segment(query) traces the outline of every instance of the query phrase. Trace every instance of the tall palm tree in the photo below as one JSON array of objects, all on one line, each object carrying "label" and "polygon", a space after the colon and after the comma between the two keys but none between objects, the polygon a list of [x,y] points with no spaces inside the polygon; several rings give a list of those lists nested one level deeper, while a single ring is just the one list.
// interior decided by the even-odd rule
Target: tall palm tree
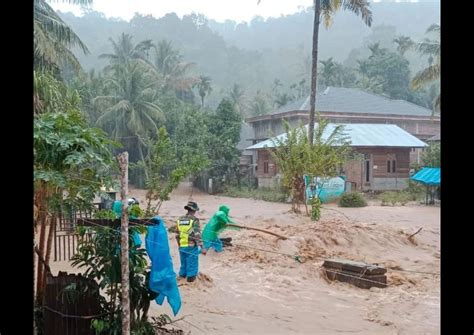
[{"label": "tall palm tree", "polygon": [[[370,6],[367,0],[314,0],[314,17],[313,30],[312,53],[311,87],[310,102],[309,125],[308,134],[310,143],[313,144],[314,131],[315,115],[316,91],[317,75],[318,53],[319,30],[320,18],[323,17],[325,25],[328,28],[332,22],[332,16],[340,9],[348,10],[361,17],[366,24],[370,27],[372,20],[372,13],[369,8]],[[261,2],[261,0],[257,0],[257,4]]]},{"label": "tall palm tree", "polygon": [[405,53],[413,47],[414,43],[411,39],[410,37],[402,35],[399,36],[392,41],[396,44],[397,44],[397,51],[401,54],[399,55],[404,56]]},{"label": "tall palm tree", "polygon": [[174,49],[171,41],[165,40],[161,40],[158,44],[153,46],[155,51],[154,60],[154,64],[157,69],[164,74],[171,74],[175,66],[180,62],[182,57],[178,50]]},{"label": "tall palm tree", "polygon": [[166,88],[175,92],[179,96],[184,92],[188,92],[200,81],[198,77],[189,74],[190,70],[192,70],[196,64],[189,62],[182,61],[182,56],[179,51],[173,48],[171,41],[163,40],[156,45],[153,45],[154,52],[153,59],[153,65],[156,71],[163,76]]},{"label": "tall palm tree", "polygon": [[[415,50],[422,55],[426,55],[430,57],[428,67],[417,73],[411,81],[411,88],[416,90],[432,82],[440,79],[441,67],[440,41],[439,37],[440,31],[440,25],[434,24],[427,29],[426,34],[434,33],[436,35],[435,39],[426,38],[414,46]],[[439,93],[434,102],[434,110],[440,110],[440,95]],[[434,57],[434,63],[432,62]]]},{"label": "tall palm tree", "polygon": [[352,11],[355,15],[360,15],[363,21],[370,27],[372,20],[372,13],[369,8],[370,6],[367,0],[314,0],[314,8],[315,14],[314,18],[313,31],[312,60],[311,87],[309,124],[308,131],[309,141],[313,146],[315,115],[316,93],[317,75],[318,53],[319,30],[320,18],[322,15],[326,27],[328,28],[332,21],[332,15],[340,9]]},{"label": "tall palm tree", "polygon": [[143,149],[146,145],[145,138],[156,134],[160,124],[164,122],[164,115],[157,103],[158,95],[156,88],[156,77],[141,63],[133,59],[121,66],[119,71],[114,72],[114,75],[106,79],[105,83],[110,93],[109,95],[101,96],[95,98],[94,103],[105,107],[104,113],[97,119],[96,124],[103,127],[115,140],[119,140],[123,138],[132,138],[132,140],[124,141],[119,142],[130,144],[130,148],[137,147],[140,160],[144,159]]},{"label": "tall palm tree", "polygon": [[[80,63],[70,49],[73,47],[78,47],[86,54],[89,52],[86,46],[74,32],[56,13],[48,3],[51,1],[39,0],[34,0],[34,64],[36,69],[45,69],[58,71],[60,65],[68,64],[72,66],[74,70],[79,71],[81,68]],[[86,5],[92,3],[92,0],[66,0],[62,1],[75,4]]]},{"label": "tall palm tree", "polygon": [[110,70],[112,68],[126,64],[132,60],[136,60],[136,61],[141,63],[147,67],[151,70],[152,66],[147,60],[148,55],[148,51],[152,48],[152,44],[151,40],[145,40],[138,43],[134,45],[132,36],[128,34],[122,33],[115,42],[112,38],[109,38],[113,48],[113,53],[107,53],[99,55],[99,58],[106,59],[108,60],[110,64],[106,70]]},{"label": "tall palm tree", "polygon": [[211,83],[211,79],[209,76],[205,76],[201,75],[199,78],[200,81],[196,84],[199,94],[201,98],[201,108],[205,107],[204,106],[204,100],[205,96],[210,94],[212,91]]},{"label": "tall palm tree", "polygon": [[237,84],[234,84],[229,94],[230,99],[233,103],[234,104],[237,111],[241,114],[243,114],[243,111],[245,107],[245,93],[243,89]]}]

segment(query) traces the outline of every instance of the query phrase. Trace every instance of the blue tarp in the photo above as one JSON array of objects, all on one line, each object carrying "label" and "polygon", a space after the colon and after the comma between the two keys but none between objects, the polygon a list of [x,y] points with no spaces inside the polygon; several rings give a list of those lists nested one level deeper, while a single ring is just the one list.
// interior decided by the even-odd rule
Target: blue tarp
[{"label": "blue tarp", "polygon": [[319,197],[322,203],[325,203],[333,200],[339,197],[344,193],[345,189],[345,178],[340,176],[332,178],[319,178],[314,177],[312,181],[309,176],[305,175],[304,179],[306,187],[306,198],[309,204],[311,198],[315,196]]},{"label": "blue tarp", "polygon": [[441,175],[440,172],[440,168],[430,168],[424,167],[426,168],[423,168],[410,178],[413,180],[421,183],[426,185],[435,186],[439,186],[440,184]]},{"label": "blue tarp", "polygon": [[173,269],[173,265],[170,253],[167,231],[163,221],[161,217],[156,216],[151,219],[153,225],[149,226],[145,241],[146,249],[147,252],[151,261],[150,288],[152,291],[158,293],[158,297],[154,300],[161,306],[165,298],[165,296],[175,316],[179,311],[181,307],[181,299],[177,283],[176,275]]}]

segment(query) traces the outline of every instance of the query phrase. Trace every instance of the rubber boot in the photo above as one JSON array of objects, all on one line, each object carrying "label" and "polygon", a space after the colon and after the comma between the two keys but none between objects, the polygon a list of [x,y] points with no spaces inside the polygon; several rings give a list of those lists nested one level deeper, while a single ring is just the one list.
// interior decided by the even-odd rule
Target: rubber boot
[{"label": "rubber boot", "polygon": [[191,282],[195,281],[196,277],[197,276],[190,276],[192,277],[187,277],[187,282]]}]

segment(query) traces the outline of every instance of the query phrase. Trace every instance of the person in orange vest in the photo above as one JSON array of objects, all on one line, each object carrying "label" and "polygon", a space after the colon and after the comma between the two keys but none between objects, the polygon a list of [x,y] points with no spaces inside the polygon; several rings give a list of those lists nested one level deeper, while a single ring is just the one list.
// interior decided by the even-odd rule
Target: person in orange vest
[{"label": "person in orange vest", "polygon": [[206,250],[202,250],[202,242],[200,225],[200,221],[195,215],[199,208],[196,202],[189,201],[184,208],[188,211],[187,214],[181,217],[177,221],[177,229],[176,238],[179,246],[180,262],[181,263],[179,273],[180,278],[187,278],[187,282],[194,282],[199,271],[199,266],[198,257],[201,250],[204,255]]}]

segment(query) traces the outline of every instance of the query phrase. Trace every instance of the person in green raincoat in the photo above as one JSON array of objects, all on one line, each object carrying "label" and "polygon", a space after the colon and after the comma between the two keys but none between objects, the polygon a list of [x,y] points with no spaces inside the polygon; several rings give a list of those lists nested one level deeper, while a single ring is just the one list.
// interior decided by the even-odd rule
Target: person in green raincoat
[{"label": "person in green raincoat", "polygon": [[218,211],[214,214],[206,225],[203,231],[202,237],[203,241],[203,249],[207,251],[209,248],[213,247],[216,252],[223,252],[223,246],[222,242],[219,238],[219,234],[226,228],[228,223],[235,223],[229,217],[230,208],[225,205],[221,205]]}]

